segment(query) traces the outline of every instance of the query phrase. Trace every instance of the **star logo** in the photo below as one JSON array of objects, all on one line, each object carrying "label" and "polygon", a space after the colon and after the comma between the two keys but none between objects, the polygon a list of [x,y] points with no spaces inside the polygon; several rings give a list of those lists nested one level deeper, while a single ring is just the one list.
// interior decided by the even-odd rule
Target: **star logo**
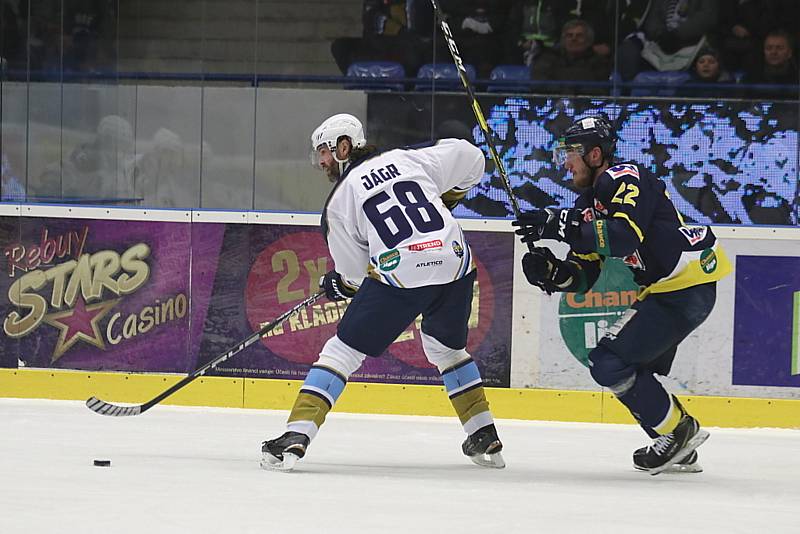
[{"label": "star logo", "polygon": [[45,316],[44,321],[60,330],[59,335],[52,358],[51,363],[57,360],[79,340],[103,350],[105,349],[105,344],[98,327],[99,321],[122,299],[116,299],[87,306],[83,298],[79,296],[73,309],[49,314]]}]

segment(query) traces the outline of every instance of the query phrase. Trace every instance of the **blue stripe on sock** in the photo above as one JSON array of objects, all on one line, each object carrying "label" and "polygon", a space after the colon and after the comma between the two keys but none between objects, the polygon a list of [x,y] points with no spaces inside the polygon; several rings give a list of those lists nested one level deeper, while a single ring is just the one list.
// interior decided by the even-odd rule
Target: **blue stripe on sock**
[{"label": "blue stripe on sock", "polygon": [[458,366],[445,372],[443,375],[444,384],[448,393],[456,389],[477,379],[480,379],[480,372],[475,362],[471,360],[467,364]]},{"label": "blue stripe on sock", "polygon": [[304,382],[304,385],[310,385],[325,391],[329,393],[335,402],[343,391],[346,384],[339,375],[323,367],[312,367]]}]

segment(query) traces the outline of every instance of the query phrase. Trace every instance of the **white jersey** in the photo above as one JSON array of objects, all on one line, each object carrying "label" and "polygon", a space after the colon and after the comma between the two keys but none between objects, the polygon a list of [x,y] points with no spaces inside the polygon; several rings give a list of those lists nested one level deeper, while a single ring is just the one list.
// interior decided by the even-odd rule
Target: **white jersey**
[{"label": "white jersey", "polygon": [[374,155],[348,168],[329,196],[322,218],[322,226],[337,271],[350,285],[359,286],[366,275],[396,287],[409,288],[449,283],[462,277],[474,268],[471,252],[460,226],[439,197],[447,191],[465,192],[479,182],[484,172],[485,158],[481,150],[465,140],[443,139],[428,147],[396,149]]}]

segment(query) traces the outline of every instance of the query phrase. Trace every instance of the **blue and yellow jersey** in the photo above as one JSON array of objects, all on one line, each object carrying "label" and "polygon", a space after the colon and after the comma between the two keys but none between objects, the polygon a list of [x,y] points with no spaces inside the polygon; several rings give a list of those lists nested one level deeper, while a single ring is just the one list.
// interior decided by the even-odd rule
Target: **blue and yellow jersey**
[{"label": "blue and yellow jersey", "polygon": [[687,226],[669,198],[664,183],[648,171],[631,162],[613,165],[598,177],[593,187],[577,197],[575,207],[583,210],[584,220],[576,237],[570,241],[571,250],[567,260],[577,266],[585,279],[581,287],[584,291],[593,285],[599,274],[604,257],[622,258],[624,263],[633,271],[635,281],[643,288],[638,298],[642,299],[651,293],[669,292],[720,280],[732,271],[731,263],[709,226]]}]

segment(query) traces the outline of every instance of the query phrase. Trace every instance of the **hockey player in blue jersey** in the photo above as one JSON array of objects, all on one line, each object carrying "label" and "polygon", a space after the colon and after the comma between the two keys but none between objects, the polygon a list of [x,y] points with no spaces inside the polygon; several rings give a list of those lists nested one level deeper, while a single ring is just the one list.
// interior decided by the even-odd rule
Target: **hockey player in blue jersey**
[{"label": "hockey player in blue jersey", "polygon": [[479,369],[466,349],[468,327],[476,270],[465,235],[450,211],[483,176],[485,159],[481,150],[464,140],[444,139],[423,147],[379,151],[367,144],[361,123],[353,115],[339,114],[324,121],[311,136],[312,155],[317,165],[335,185],[322,212],[322,229],[336,268],[325,275],[319,283],[331,301],[353,298],[339,323],[336,335],[327,341],[301,387],[287,422],[287,433],[262,444],[262,468],[290,471],[305,452],[349,380],[367,356],[379,357],[418,316],[422,316],[420,335],[426,358],[440,370],[449,397],[467,435],[461,451],[478,465],[503,468],[502,448],[484,392]]},{"label": "hockey player in blue jersey", "polygon": [[656,474],[666,470],[700,472],[696,450],[709,435],[673,396],[668,393],[654,375],[669,373],[678,345],[708,317],[715,303],[717,281],[731,272],[731,265],[710,228],[705,226],[687,226],[669,199],[664,183],[644,168],[632,162],[618,163],[613,162],[616,136],[606,118],[590,116],[576,121],[564,134],[554,150],[554,161],[570,171],[575,185],[581,192],[573,208],[536,210],[524,213],[514,223],[525,244],[552,239],[567,243],[571,249],[563,261],[546,248],[538,248],[522,257],[523,270],[529,282],[547,292],[586,292],[597,280],[606,257],[620,258],[632,270],[634,279],[641,287],[637,301],[619,319],[589,354],[590,375],[599,385],[609,388],[630,411],[653,440],[652,445],[636,450],[633,455],[634,468]]}]

